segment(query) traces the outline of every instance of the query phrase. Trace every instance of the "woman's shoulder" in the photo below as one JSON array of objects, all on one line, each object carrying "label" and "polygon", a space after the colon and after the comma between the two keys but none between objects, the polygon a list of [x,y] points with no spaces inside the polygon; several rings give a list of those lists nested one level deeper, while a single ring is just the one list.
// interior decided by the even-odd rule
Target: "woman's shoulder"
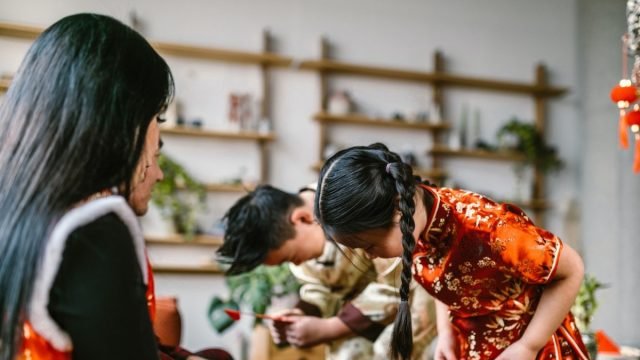
[{"label": "woman's shoulder", "polygon": [[[87,245],[84,241],[89,241],[91,246],[105,246],[106,249],[125,246],[129,248],[133,245],[137,252],[141,252],[144,245],[142,234],[136,216],[123,198],[119,196],[109,196],[109,197],[97,199],[83,204],[72,209],[65,214],[56,225],[48,242],[53,245],[53,249]],[[144,258],[139,256],[140,260]]]}]

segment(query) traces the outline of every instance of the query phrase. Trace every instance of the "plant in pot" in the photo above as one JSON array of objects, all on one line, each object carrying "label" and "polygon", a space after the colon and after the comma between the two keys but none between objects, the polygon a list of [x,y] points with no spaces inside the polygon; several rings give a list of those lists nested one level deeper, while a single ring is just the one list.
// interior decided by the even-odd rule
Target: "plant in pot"
[{"label": "plant in pot", "polygon": [[[225,307],[235,310],[239,310],[242,305],[246,306],[254,313],[262,314],[266,311],[274,298],[280,297],[290,294],[297,294],[299,289],[300,285],[290,271],[288,263],[276,266],[260,266],[252,271],[239,275],[226,277],[226,283],[230,290],[230,296],[226,301],[217,296],[213,298],[209,308],[208,316],[211,325],[218,333],[222,333],[233,324],[234,320],[229,317],[224,311]],[[261,319],[255,318],[254,325],[261,323]]]},{"label": "plant in pot", "polygon": [[158,160],[158,163],[163,172],[164,176],[163,180],[157,183],[154,188],[152,195],[152,202],[157,205],[164,217],[171,220],[177,233],[184,235],[187,240],[192,239],[197,230],[197,226],[196,217],[197,211],[204,208],[206,192],[204,185],[194,179],[188,173],[181,164],[164,154],[161,154]]},{"label": "plant in pot", "polygon": [[571,309],[572,312],[576,320],[576,324],[581,332],[583,341],[589,352],[592,360],[596,359],[598,348],[595,335],[590,326],[593,316],[599,305],[595,295],[597,290],[606,287],[603,283],[599,282],[593,275],[586,274],[580,288],[574,304]]},{"label": "plant in pot", "polygon": [[[563,161],[558,157],[556,148],[547,144],[544,138],[534,124],[522,122],[516,118],[513,118],[501,127],[498,131],[497,135],[499,148],[517,152],[524,156],[524,162],[516,164],[515,170],[518,183],[517,189],[518,195],[521,199],[521,186],[524,180],[524,172],[527,166],[530,166],[544,174],[559,170],[564,166]],[[541,194],[536,194],[536,189],[534,186],[532,197],[537,199]]]}]

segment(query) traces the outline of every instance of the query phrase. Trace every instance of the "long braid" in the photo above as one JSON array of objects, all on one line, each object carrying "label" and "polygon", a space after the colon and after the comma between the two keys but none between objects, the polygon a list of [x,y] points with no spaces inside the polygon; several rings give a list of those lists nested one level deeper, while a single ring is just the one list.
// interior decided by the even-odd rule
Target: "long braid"
[{"label": "long braid", "polygon": [[400,294],[400,304],[394,325],[391,346],[391,354],[393,358],[410,359],[413,347],[411,314],[409,303],[409,293],[411,278],[412,256],[415,245],[415,240],[413,234],[415,226],[413,216],[415,209],[414,193],[416,189],[411,167],[409,165],[399,162],[394,162],[387,165],[388,173],[394,178],[396,190],[399,195],[399,201],[398,206],[401,213],[400,226],[402,233],[402,244],[403,248],[401,281]]},{"label": "long braid", "polygon": [[390,229],[393,225],[393,219],[398,210],[401,212],[402,250],[403,267],[401,277],[401,286],[399,292],[401,300],[393,331],[390,353],[390,358],[406,360],[410,358],[413,346],[411,316],[408,300],[411,279],[412,255],[415,245],[415,240],[413,236],[415,204],[414,199],[418,179],[414,178],[411,166],[402,162],[399,155],[389,150],[384,144],[377,143],[369,146],[357,146],[339,151],[327,160],[320,173],[318,189],[315,201],[314,212],[328,239],[332,239],[340,243],[349,242],[350,238],[357,237],[365,231],[373,229]]}]

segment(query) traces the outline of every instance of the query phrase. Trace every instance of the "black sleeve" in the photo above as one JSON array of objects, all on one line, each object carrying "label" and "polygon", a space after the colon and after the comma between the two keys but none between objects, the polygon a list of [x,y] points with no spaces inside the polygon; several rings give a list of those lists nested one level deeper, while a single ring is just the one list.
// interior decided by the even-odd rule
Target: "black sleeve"
[{"label": "black sleeve", "polygon": [[146,303],[146,289],[134,247],[132,238],[127,228],[115,214],[108,214],[83,227],[77,229],[70,236],[66,244],[61,265],[51,290],[48,310],[52,317],[73,340],[73,360],[149,359],[158,360],[157,347]]}]

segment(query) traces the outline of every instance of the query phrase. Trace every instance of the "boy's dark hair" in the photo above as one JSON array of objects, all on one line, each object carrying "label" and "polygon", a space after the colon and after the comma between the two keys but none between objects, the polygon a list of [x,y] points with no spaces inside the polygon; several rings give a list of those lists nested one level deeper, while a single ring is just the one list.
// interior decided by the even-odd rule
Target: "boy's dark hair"
[{"label": "boy's dark hair", "polygon": [[401,211],[400,226],[402,232],[403,264],[399,293],[401,301],[394,326],[391,344],[391,358],[409,359],[412,351],[412,332],[410,310],[408,303],[411,274],[412,255],[415,245],[413,231],[415,226],[413,216],[415,209],[414,196],[419,178],[414,176],[411,166],[403,162],[398,154],[392,152],[383,144],[377,143],[369,146],[357,146],[340,151],[327,160],[321,171],[315,201],[314,212],[328,238],[334,241],[355,236],[366,230],[388,228],[392,225],[392,220],[396,211]]},{"label": "boy's dark hair", "polygon": [[225,227],[224,243],[217,251],[221,262],[231,264],[230,268],[226,271],[226,275],[235,275],[250,271],[263,263],[269,251],[277,249],[287,240],[295,236],[295,231],[289,219],[290,212],[295,208],[303,205],[303,200],[296,194],[288,193],[268,185],[260,185],[253,191],[239,199],[226,213],[224,217]]}]

